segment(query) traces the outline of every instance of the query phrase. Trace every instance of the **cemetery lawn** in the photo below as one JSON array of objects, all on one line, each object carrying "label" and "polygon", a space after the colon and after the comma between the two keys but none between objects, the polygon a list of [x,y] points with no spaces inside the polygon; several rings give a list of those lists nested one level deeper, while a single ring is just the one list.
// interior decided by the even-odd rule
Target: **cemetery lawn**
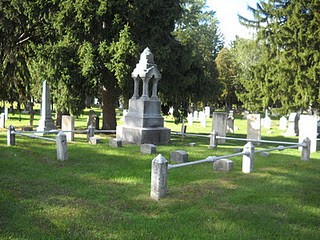
[{"label": "cemetery lawn", "polygon": [[[320,239],[320,153],[311,153],[311,160],[307,162],[300,160],[301,154],[297,149],[271,152],[269,156],[255,155],[254,173],[242,174],[241,167],[242,157],[233,157],[234,169],[230,172],[216,172],[209,163],[169,170],[167,197],[157,202],[150,198],[151,161],[160,153],[169,160],[170,151],[183,150],[188,152],[190,161],[203,159],[209,156],[220,156],[233,153],[235,148],[242,148],[245,142],[231,141],[214,149],[208,149],[209,138],[191,137],[182,138],[173,135],[171,145],[157,146],[157,154],[147,155],[140,153],[139,146],[125,145],[121,148],[110,148],[107,141],[114,135],[100,135],[102,142],[96,146],[86,143],[85,135],[77,134],[73,143],[68,143],[68,151],[69,159],[63,163],[56,161],[55,143],[16,135],[16,146],[7,146],[5,128],[0,133],[0,239],[28,240],[33,239],[212,239]],[[296,137],[286,138],[281,135],[274,120],[272,127],[272,132],[263,130],[262,139],[298,142]],[[202,128],[199,123],[187,127],[187,133],[209,133],[211,128],[209,119],[207,128]],[[239,130],[228,136],[245,137],[245,121],[240,116],[235,123]],[[166,127],[179,132],[181,125],[174,125],[172,119],[166,118]],[[13,117],[7,122],[17,127],[26,123]],[[76,126],[85,126],[85,119],[80,117]],[[261,144],[257,149],[278,146],[269,144]],[[189,142],[195,142],[196,146],[190,147]]]}]

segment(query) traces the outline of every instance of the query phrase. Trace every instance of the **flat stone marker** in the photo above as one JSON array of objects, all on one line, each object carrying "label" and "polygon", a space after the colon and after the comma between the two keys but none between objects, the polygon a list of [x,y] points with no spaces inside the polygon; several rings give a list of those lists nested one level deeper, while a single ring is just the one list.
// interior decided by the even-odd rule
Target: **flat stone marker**
[{"label": "flat stone marker", "polygon": [[156,153],[156,146],[153,144],[142,144],[140,148],[140,152],[144,153],[145,154],[152,154]]},{"label": "flat stone marker", "polygon": [[122,147],[122,140],[117,138],[112,138],[114,139],[110,139],[109,142],[109,146],[114,147]]},{"label": "flat stone marker", "polygon": [[183,163],[188,161],[188,155],[185,151],[181,150],[177,150],[170,153],[170,160],[176,163]]},{"label": "flat stone marker", "polygon": [[215,161],[213,164],[213,168],[217,171],[231,171],[233,168],[233,161],[228,159],[222,159]]}]

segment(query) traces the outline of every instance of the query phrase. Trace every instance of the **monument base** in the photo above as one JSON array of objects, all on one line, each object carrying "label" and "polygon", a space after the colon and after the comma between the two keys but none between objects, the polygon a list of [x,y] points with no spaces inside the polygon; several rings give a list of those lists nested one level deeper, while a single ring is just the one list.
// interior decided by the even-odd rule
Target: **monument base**
[{"label": "monument base", "polygon": [[[54,130],[55,128],[55,126],[53,120],[51,119],[41,120],[40,118],[39,125],[36,129],[36,130],[41,132],[46,131]],[[43,133],[39,134],[42,135],[43,135]]]},{"label": "monument base", "polygon": [[163,127],[151,128],[142,128],[126,126],[117,126],[116,137],[122,139],[123,143],[140,144],[168,144],[170,140],[171,134],[171,130],[167,128]]}]

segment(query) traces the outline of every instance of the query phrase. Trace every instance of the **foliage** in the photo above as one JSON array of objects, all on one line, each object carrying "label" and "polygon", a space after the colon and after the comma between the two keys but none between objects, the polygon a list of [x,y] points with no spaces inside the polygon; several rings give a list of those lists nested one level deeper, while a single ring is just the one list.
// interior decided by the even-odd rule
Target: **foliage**
[{"label": "foliage", "polygon": [[29,89],[30,91],[30,85],[29,81],[30,75],[27,67],[27,63],[26,59],[28,55],[27,43],[33,32],[33,24],[26,21],[27,17],[22,9],[24,8],[29,12],[31,8],[27,2],[18,0],[12,1],[5,0],[0,2],[0,77],[0,83],[1,87],[0,94],[0,99],[7,100],[12,103],[16,100],[19,104],[26,103],[30,96]]},{"label": "foliage", "polygon": [[[320,19],[319,11],[320,7],[318,0],[304,0],[286,1],[272,0],[267,2],[263,1],[258,5],[256,9],[252,8],[254,20],[241,19],[245,24],[257,27],[258,33],[258,42],[259,46],[264,52],[259,61],[252,71],[251,88],[246,88],[249,97],[261,102],[262,104],[255,104],[255,108],[268,106],[281,108],[283,112],[294,111],[300,109],[306,109],[309,105],[318,108],[320,92],[319,84],[320,70],[319,56],[320,44],[320,33],[319,29]],[[259,88],[263,97],[254,97],[251,91]]]},{"label": "foliage", "polygon": [[184,89],[184,95],[186,95],[189,102],[197,104],[197,102],[208,103],[213,103],[217,100],[216,96],[218,92],[219,88],[217,80],[217,70],[214,61],[223,45],[222,38],[218,28],[218,22],[214,11],[210,11],[206,10],[205,1],[201,0],[185,0],[182,5],[184,10],[182,18],[177,22],[177,26],[174,33],[176,37],[181,43],[187,51],[187,55],[183,56],[184,61],[181,66],[184,72],[184,79],[183,84],[186,86],[179,86],[179,90]]},{"label": "foliage", "polygon": [[233,104],[237,104],[238,103],[236,95],[237,86],[238,86],[237,82],[238,72],[239,70],[235,56],[233,55],[231,51],[226,48],[223,48],[219,53],[215,61],[217,68],[219,76],[218,79],[221,85],[222,85],[221,89],[221,93],[219,97],[219,103],[220,103],[227,109],[225,110],[231,109]]}]

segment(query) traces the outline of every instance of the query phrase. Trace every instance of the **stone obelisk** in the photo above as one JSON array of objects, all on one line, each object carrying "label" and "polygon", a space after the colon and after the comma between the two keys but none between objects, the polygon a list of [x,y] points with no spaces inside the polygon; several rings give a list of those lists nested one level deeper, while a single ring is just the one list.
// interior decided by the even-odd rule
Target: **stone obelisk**
[{"label": "stone obelisk", "polygon": [[41,111],[41,115],[37,129],[37,131],[47,131],[51,130],[55,128],[53,120],[51,115],[51,111],[50,106],[51,108],[50,93],[49,87],[46,80],[43,83],[42,94]]}]

